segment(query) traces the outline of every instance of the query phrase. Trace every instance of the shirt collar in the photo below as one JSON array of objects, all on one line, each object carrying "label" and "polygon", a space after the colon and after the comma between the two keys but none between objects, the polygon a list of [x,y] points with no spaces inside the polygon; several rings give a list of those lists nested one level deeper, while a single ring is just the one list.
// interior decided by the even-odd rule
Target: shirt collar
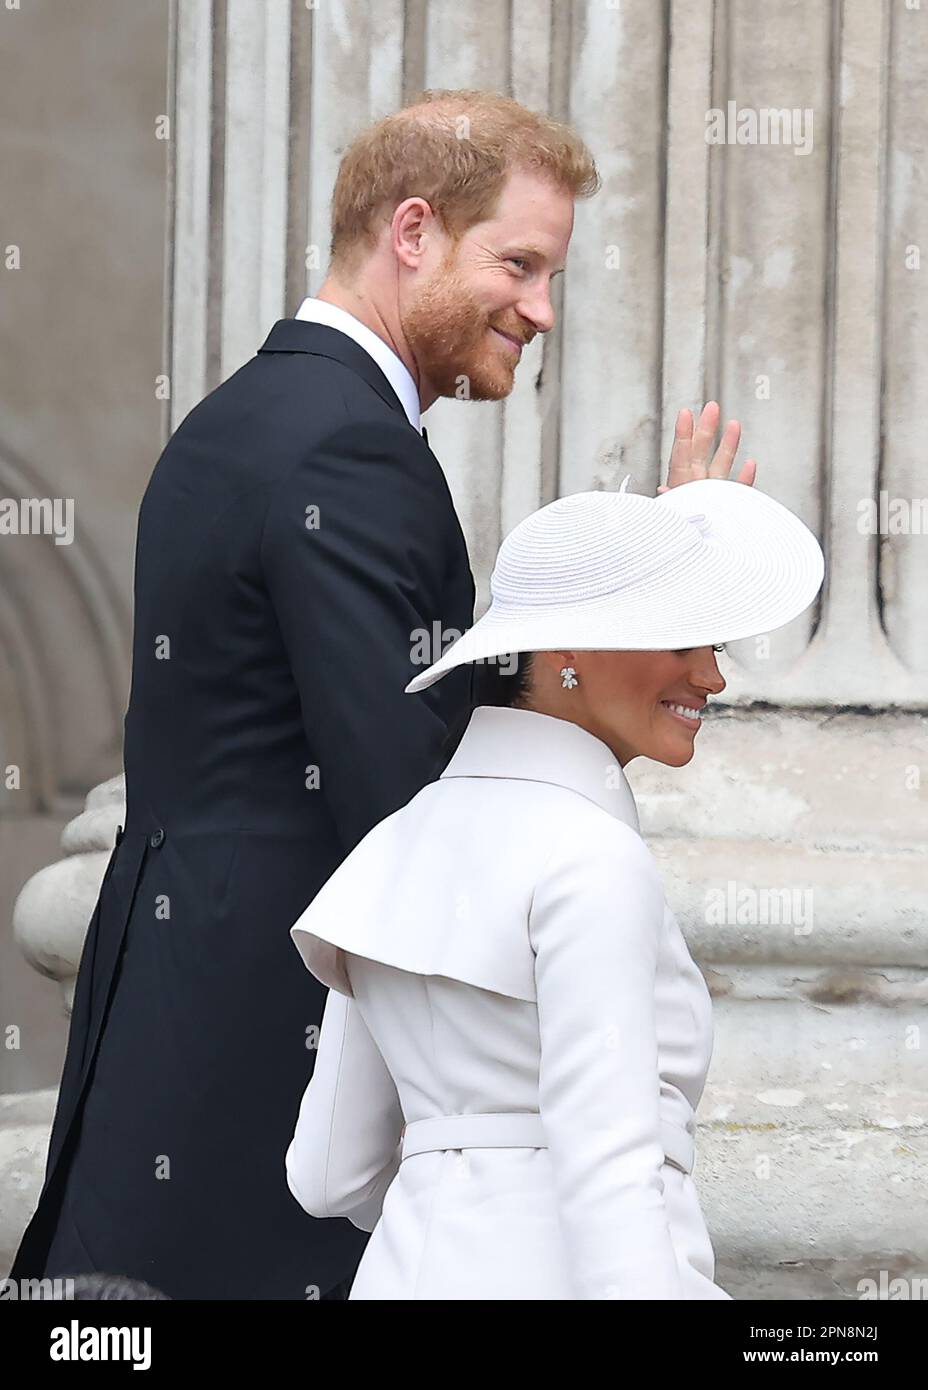
[{"label": "shirt collar", "polygon": [[371,356],[384,373],[397,395],[411,424],[421,432],[420,415],[420,404],[417,387],[408,369],[399,357],[376,333],[345,309],[315,297],[308,297],[303,300],[294,318],[318,323],[331,327],[348,335]]},{"label": "shirt collar", "polygon": [[634,795],[617,758],[604,742],[573,722],[535,711],[508,707],[478,706],[441,777],[493,777],[545,782],[569,788],[587,797],[640,834],[640,828]]}]

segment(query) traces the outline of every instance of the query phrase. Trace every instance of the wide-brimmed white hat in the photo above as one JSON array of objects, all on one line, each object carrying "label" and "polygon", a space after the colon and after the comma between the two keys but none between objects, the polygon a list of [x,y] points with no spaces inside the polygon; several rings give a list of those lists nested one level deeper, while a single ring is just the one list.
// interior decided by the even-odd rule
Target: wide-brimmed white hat
[{"label": "wide-brimmed white hat", "polygon": [[652,497],[626,492],[627,477],[619,491],[580,492],[559,498],[523,519],[502,541],[490,582],[492,601],[485,614],[433,663],[406,686],[406,693],[420,692],[460,665],[525,651],[554,650],[664,650],[722,643],[773,631],[802,613],[814,601],[824,578],[824,557],[817,538],[790,510],[752,486],[717,478],[696,480]]}]

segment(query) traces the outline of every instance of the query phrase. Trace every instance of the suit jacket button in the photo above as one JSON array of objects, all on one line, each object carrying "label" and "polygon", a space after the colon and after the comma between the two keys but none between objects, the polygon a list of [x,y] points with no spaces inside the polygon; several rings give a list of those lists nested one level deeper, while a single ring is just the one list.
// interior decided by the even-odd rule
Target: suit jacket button
[{"label": "suit jacket button", "polygon": [[163,844],[165,837],[165,833],[163,828],[158,828],[149,836],[149,845],[153,848],[158,848]]}]

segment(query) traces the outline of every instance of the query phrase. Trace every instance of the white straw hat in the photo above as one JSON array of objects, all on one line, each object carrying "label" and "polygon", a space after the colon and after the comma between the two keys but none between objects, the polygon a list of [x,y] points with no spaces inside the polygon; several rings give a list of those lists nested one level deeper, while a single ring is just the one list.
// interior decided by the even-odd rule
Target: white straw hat
[{"label": "white straw hat", "polygon": [[502,541],[490,582],[492,601],[484,615],[435,661],[406,686],[406,694],[422,691],[459,665],[527,650],[664,650],[716,644],[773,631],[802,613],[814,600],[823,582],[824,560],[819,542],[803,522],[781,504],[753,487],[724,479],[704,479],[680,485],[654,497],[626,492],[627,477],[618,492],[580,492],[556,500],[526,517]]}]

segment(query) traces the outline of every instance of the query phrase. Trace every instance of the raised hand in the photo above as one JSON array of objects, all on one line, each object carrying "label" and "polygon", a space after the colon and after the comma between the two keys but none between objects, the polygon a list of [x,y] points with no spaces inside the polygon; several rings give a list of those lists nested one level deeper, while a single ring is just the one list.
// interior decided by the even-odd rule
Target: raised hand
[{"label": "raised hand", "polygon": [[[727,423],[718,447],[710,461],[710,454],[719,424],[720,408],[717,402],[711,401],[705,404],[695,428],[692,412],[685,408],[681,409],[676,419],[675,434],[666,483],[658,487],[659,494],[675,486],[706,477],[729,478],[740,440],[741,426],[736,419]],[[753,459],[747,459],[735,481],[749,485],[755,481],[757,464]]]}]

